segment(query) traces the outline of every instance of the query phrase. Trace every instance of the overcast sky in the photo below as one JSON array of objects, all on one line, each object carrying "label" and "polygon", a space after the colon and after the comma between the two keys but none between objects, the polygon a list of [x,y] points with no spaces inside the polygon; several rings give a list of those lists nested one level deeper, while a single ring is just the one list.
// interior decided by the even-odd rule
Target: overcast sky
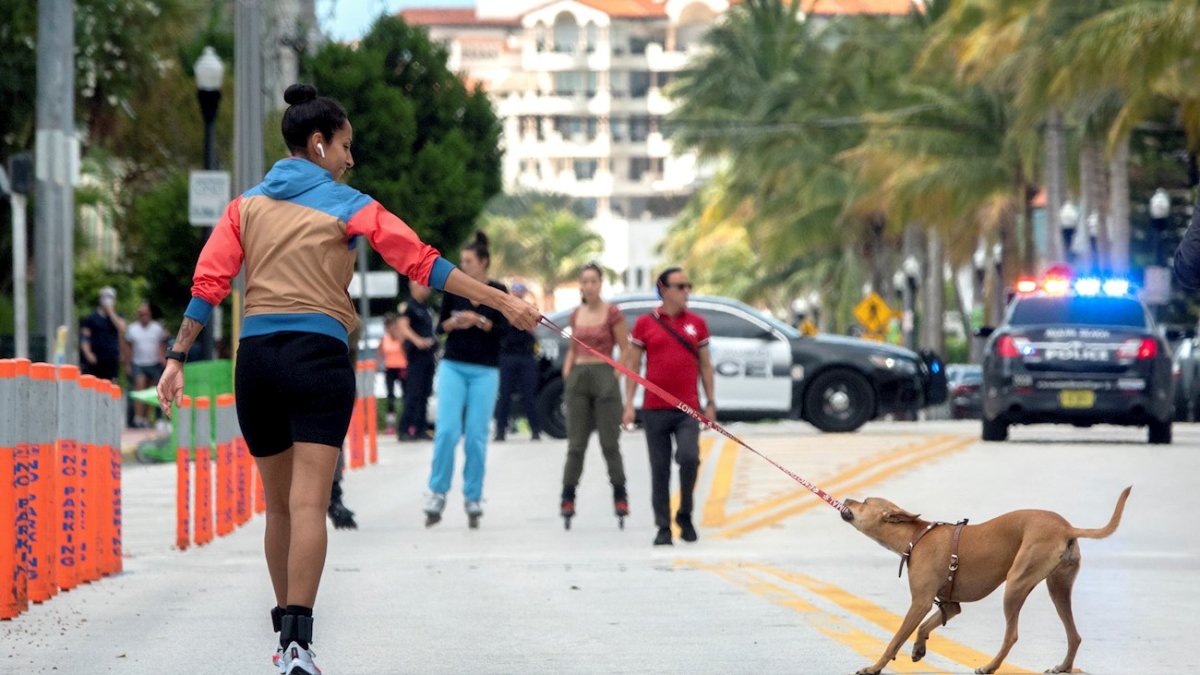
[{"label": "overcast sky", "polygon": [[413,7],[474,7],[474,0],[317,0],[317,16],[322,28],[334,39],[345,41],[357,39],[368,30],[376,17],[383,13],[394,13],[404,8]]}]

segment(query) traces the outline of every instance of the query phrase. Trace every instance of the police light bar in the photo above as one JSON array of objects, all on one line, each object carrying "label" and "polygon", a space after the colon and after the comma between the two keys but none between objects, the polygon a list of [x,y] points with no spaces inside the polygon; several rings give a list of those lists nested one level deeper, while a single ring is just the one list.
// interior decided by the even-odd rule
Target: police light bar
[{"label": "police light bar", "polygon": [[1081,277],[1073,281],[1068,277],[1049,275],[1040,279],[1024,278],[1018,279],[1015,286],[1017,293],[1026,294],[1040,291],[1048,295],[1063,295],[1071,291],[1080,296],[1124,296],[1129,294],[1131,286],[1129,280],[1118,278],[1103,279],[1096,277]]}]

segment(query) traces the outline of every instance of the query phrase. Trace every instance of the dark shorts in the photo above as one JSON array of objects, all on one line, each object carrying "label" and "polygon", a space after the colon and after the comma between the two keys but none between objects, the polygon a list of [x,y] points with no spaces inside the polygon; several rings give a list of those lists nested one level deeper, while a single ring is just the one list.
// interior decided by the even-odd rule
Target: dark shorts
[{"label": "dark shorts", "polygon": [[286,332],[242,339],[239,346],[235,378],[238,419],[251,454],[257,457],[267,457],[285,451],[297,441],[341,447],[350,423],[356,395],[354,371],[351,367],[346,344],[334,338],[316,333]]},{"label": "dark shorts", "polygon": [[163,367],[158,364],[147,365],[143,366],[134,364],[132,367],[133,374],[135,378],[139,376],[144,376],[150,384],[156,386],[163,373]]}]

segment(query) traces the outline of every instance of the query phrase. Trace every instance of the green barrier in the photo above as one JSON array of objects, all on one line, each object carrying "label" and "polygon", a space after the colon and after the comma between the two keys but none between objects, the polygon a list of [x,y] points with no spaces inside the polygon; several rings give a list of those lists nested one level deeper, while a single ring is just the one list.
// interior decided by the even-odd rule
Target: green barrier
[{"label": "green barrier", "polygon": [[[184,364],[184,394],[193,397],[207,396],[214,402],[211,410],[215,412],[215,402],[218,395],[233,393],[233,372],[232,361],[224,359]],[[177,443],[177,426],[173,420],[170,436],[150,438],[138,444],[136,453],[137,459],[144,463],[175,462]],[[157,391],[156,387],[131,392],[130,396],[134,400],[158,407]],[[212,426],[212,438],[216,438],[215,414],[211,414],[209,422]]]}]

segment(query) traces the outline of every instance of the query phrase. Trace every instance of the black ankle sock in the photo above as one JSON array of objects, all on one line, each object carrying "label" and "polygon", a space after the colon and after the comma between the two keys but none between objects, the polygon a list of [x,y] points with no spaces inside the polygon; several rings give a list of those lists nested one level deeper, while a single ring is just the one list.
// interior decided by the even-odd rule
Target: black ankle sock
[{"label": "black ankle sock", "polygon": [[292,642],[297,642],[303,649],[308,649],[312,638],[313,621],[312,616],[312,608],[295,605],[288,605],[281,622],[280,643],[281,647],[286,648]]},{"label": "black ankle sock", "polygon": [[274,632],[279,633],[281,630],[281,625],[282,617],[286,612],[285,608],[278,606],[271,608],[270,613]]}]

